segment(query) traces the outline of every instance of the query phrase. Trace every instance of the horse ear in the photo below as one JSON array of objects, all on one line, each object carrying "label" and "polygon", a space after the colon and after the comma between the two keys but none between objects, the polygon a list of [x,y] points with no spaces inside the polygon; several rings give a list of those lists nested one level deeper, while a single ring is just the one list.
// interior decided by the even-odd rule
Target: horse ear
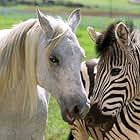
[{"label": "horse ear", "polygon": [[68,19],[68,23],[71,28],[73,32],[75,32],[80,22],[80,17],[81,19],[80,13],[80,9],[77,9],[73,11],[70,15]]},{"label": "horse ear", "polygon": [[40,25],[44,32],[45,31],[46,32],[49,37],[50,35],[53,31],[54,30],[53,27],[50,22],[47,16],[46,16],[37,9],[37,14]]},{"label": "horse ear", "polygon": [[128,44],[128,36],[129,32],[127,27],[123,22],[119,22],[121,23],[118,23],[115,29],[115,36],[117,40],[122,46],[123,48],[123,46],[127,46]]},{"label": "horse ear", "polygon": [[90,37],[93,41],[96,41],[101,34],[100,32],[96,32],[94,28],[92,27],[87,27],[87,30]]}]

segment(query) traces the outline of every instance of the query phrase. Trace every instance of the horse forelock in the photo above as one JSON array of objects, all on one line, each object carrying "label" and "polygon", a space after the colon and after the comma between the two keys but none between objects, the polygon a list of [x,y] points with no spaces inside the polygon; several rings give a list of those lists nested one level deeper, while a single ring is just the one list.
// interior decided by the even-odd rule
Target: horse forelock
[{"label": "horse forelock", "polygon": [[52,34],[51,38],[48,39],[48,42],[46,48],[47,49],[46,53],[46,57],[48,58],[52,51],[54,49],[59,46],[60,42],[63,40],[67,33],[69,29],[67,28],[69,28],[68,24],[64,22],[61,18],[54,19],[53,17],[49,17],[50,20],[52,24],[53,28],[54,26],[53,36]]}]

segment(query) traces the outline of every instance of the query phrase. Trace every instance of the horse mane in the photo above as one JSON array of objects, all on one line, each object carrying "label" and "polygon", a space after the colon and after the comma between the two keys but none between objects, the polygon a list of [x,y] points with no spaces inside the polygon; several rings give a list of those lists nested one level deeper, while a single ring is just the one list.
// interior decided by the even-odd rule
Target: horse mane
[{"label": "horse mane", "polygon": [[[10,90],[15,89],[15,93],[16,92],[16,88],[20,85],[24,91],[20,91],[24,93],[25,93],[24,98],[24,102],[22,106],[22,112],[24,112],[24,109],[28,98],[30,101],[30,115],[32,116],[36,109],[37,105],[37,89],[36,68],[36,64],[37,44],[39,40],[39,37],[43,32],[39,24],[39,21],[35,19],[30,19],[19,24],[12,28],[8,34],[2,41],[1,39],[0,48],[0,90],[1,88],[0,95],[0,102],[1,104],[3,98],[9,95],[6,95]],[[51,38],[47,47],[48,51],[48,56],[52,49],[56,47],[58,43],[63,37],[66,31],[64,27],[60,24],[63,23],[64,25],[64,21],[58,20],[56,27],[55,25],[55,30],[52,40]],[[16,99],[17,105],[17,106],[21,104]],[[56,20],[54,19],[52,18],[52,20]],[[21,93],[17,93],[15,94],[19,94]]]}]

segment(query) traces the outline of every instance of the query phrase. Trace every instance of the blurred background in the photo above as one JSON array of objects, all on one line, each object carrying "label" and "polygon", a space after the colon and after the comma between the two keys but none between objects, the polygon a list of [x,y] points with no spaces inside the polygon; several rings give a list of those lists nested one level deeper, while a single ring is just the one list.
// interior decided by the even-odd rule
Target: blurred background
[{"label": "blurred background", "polygon": [[[54,16],[61,16],[63,19],[67,20],[68,16],[71,12],[72,11],[77,8],[81,8],[81,12],[82,16],[81,23],[78,29],[76,34],[79,40],[81,47],[85,48],[86,56],[85,60],[90,59],[96,57],[96,54],[94,46],[94,42],[91,41],[86,30],[87,26],[93,26],[97,31],[101,31],[105,29],[109,24],[115,21],[122,20],[124,21],[129,20],[133,21],[134,25],[138,28],[140,28],[140,0],[0,0],[0,29],[6,28],[10,28],[13,24],[16,24],[29,18],[36,18],[36,8],[39,8],[44,14],[48,14]],[[69,132],[69,128],[67,124],[63,121],[61,117],[59,108],[54,98],[52,96],[50,101],[49,108],[49,113],[48,126],[46,130],[46,140],[66,140],[67,136]]]}]

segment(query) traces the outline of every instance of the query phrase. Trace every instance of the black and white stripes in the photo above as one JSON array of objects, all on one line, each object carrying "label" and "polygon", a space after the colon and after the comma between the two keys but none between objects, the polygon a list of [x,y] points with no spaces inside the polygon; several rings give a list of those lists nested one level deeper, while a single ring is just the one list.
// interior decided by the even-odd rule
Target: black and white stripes
[{"label": "black and white stripes", "polygon": [[[89,31],[92,39],[95,38],[98,49],[97,49],[100,56],[99,62],[97,66],[97,71],[94,88],[91,99],[91,103],[92,105],[90,111],[84,120],[78,124],[83,124],[82,128],[83,132],[78,130],[82,129],[79,127],[77,131],[75,131],[79,133],[78,134],[74,133],[75,140],[88,140],[88,136],[90,136],[95,140],[140,140],[140,32],[134,29],[130,29],[122,22],[118,22],[111,25],[105,32],[96,34],[95,30],[90,29]],[[82,135],[79,138],[78,135]]]},{"label": "black and white stripes", "polygon": [[[140,40],[137,40],[138,36],[140,36],[135,30],[131,30],[122,22],[118,22],[120,23],[115,23],[110,26],[102,35],[102,39],[98,40],[100,37],[97,40],[98,44],[97,47],[100,46],[99,55],[100,53],[100,60],[97,67],[97,73],[95,82],[95,86],[92,98],[91,100],[92,104],[91,110],[87,116],[86,120],[95,131],[97,126],[98,126],[103,135],[102,139],[113,140],[113,139],[118,140],[132,140],[136,139],[136,140],[140,139],[140,80],[140,44]],[[95,112],[95,108],[101,114],[97,117],[93,112]],[[98,121],[101,116],[103,120],[107,117],[111,119],[103,121]],[[92,124],[87,120],[92,118]],[[110,125],[112,127],[107,127]]]}]

